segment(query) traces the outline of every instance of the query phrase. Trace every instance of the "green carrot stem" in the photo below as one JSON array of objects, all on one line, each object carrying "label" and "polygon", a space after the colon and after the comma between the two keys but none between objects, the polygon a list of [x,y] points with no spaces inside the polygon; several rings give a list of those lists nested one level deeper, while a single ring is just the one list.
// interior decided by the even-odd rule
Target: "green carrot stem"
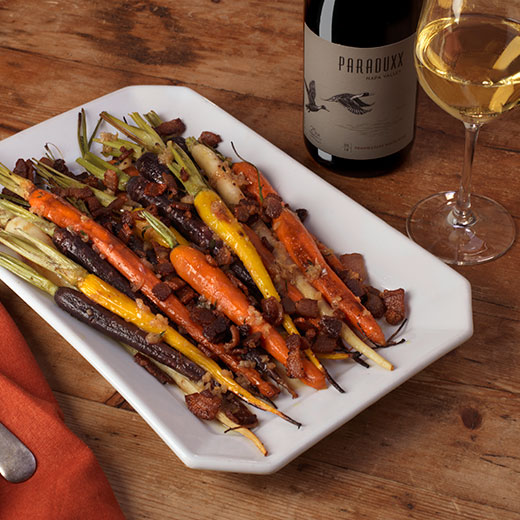
[{"label": "green carrot stem", "polygon": [[173,143],[172,141],[168,141],[168,150],[172,153],[176,163],[171,162],[167,164],[168,167],[181,182],[184,186],[189,195],[196,196],[201,191],[209,188],[194,164],[188,156],[177,143]]},{"label": "green carrot stem", "polygon": [[47,269],[60,275],[66,282],[72,286],[76,286],[79,281],[83,280],[88,273],[81,267],[60,253],[54,248],[48,245],[20,230],[15,234],[4,231],[0,231],[0,242],[13,250],[22,256]]},{"label": "green carrot stem", "polygon": [[0,183],[6,188],[25,199],[27,199],[29,195],[32,191],[34,187],[33,183],[29,180],[15,174],[4,165],[0,162]]},{"label": "green carrot stem", "polygon": [[89,187],[96,197],[105,208],[107,206],[116,199],[116,197],[94,187],[89,186],[82,182],[62,173],[55,169],[33,158],[33,161],[35,167],[40,176],[49,181],[54,182],[60,187],[65,188],[82,188]]},{"label": "green carrot stem", "polygon": [[56,228],[55,224],[44,219],[38,216],[15,203],[11,202],[7,200],[0,200],[0,208],[13,214],[24,218],[37,226],[48,235],[52,237]]},{"label": "green carrot stem", "polygon": [[158,134],[149,126],[142,128],[130,125],[104,111],[100,115],[101,118],[110,124],[115,128],[144,148],[155,153],[160,153],[164,148],[164,143]]},{"label": "green carrot stem", "polygon": [[31,267],[12,256],[2,252],[0,252],[0,266],[8,270],[19,277],[30,283],[34,286],[44,291],[53,296],[59,287],[46,278]]},{"label": "green carrot stem", "polygon": [[102,159],[96,155],[88,151],[83,157],[76,159],[76,162],[85,168],[86,170],[99,179],[103,181],[105,177],[106,170],[112,170],[116,172],[119,180],[118,186],[123,192],[130,177],[130,176],[116,166]]},{"label": "green carrot stem", "polygon": [[165,241],[171,249],[179,245],[177,241],[172,233],[166,225],[146,210],[140,210],[139,215],[143,216],[147,221],[155,232],[159,234]]}]

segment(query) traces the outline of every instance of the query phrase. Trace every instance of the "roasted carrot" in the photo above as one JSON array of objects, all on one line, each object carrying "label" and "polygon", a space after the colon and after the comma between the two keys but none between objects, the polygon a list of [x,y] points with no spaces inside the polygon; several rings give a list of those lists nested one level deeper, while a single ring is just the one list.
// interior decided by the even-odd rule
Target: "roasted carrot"
[{"label": "roasted carrot", "polygon": [[[201,294],[233,321],[238,324],[248,324],[253,332],[261,333],[264,349],[285,366],[287,359],[288,351],[285,341],[275,328],[265,321],[259,312],[251,306],[245,295],[230,282],[229,278],[219,269],[208,264],[204,254],[197,250],[188,246],[178,246],[170,252],[170,259],[178,275],[190,284],[197,292]],[[325,379],[323,373],[307,360],[304,361],[305,376],[303,380],[306,384],[319,389],[325,387]]]},{"label": "roasted carrot", "polygon": [[[285,204],[279,216],[273,219],[273,230],[279,239],[284,245],[292,259],[304,273],[313,286],[321,292],[333,308],[340,309],[345,315],[351,325],[367,336],[370,340],[379,345],[385,345],[384,334],[374,318],[338,277],[325,260],[312,236],[299,219]],[[279,196],[262,174],[252,164],[245,162],[233,164],[233,171],[244,176],[249,183],[247,188],[250,193],[254,194],[259,202],[271,194]]]},{"label": "roasted carrot", "polygon": [[[322,297],[321,293],[309,282],[302,272],[294,263],[282,243],[276,238],[271,230],[261,221],[253,223],[253,230],[258,242],[262,245],[260,252],[264,250],[262,240],[266,241],[272,248],[272,253],[267,265],[272,269],[279,271],[278,276],[285,281],[285,289],[289,297],[295,301],[299,298],[299,294],[317,301],[320,314],[324,316],[334,316],[334,310]],[[371,348],[357,336],[345,322],[341,329],[341,337],[350,346],[385,369],[392,370],[394,366],[375,350]],[[346,358],[351,357],[348,353],[334,354],[334,358]],[[320,357],[327,358],[332,356],[321,354]]]},{"label": "roasted carrot", "polygon": [[67,284],[76,287],[84,294],[93,301],[144,331],[157,336],[208,372],[217,382],[249,403],[263,410],[268,411],[296,425],[300,424],[265,402],[253,395],[234,380],[230,372],[222,369],[216,362],[205,355],[171,326],[165,316],[153,314],[142,302],[133,300],[72,261],[50,246],[26,234],[21,237],[0,230],[0,242],[27,258],[46,268],[60,273]]},{"label": "roasted carrot", "polygon": [[[57,286],[27,265],[14,257],[0,252],[0,265],[53,297],[58,304],[73,316],[96,328],[107,334],[107,322],[111,320],[114,327],[110,327],[113,338],[119,341],[130,341],[131,346],[124,343],[120,344],[133,355],[138,351],[146,353],[147,358],[168,374],[185,394],[202,391],[204,387],[201,379],[205,372],[193,362],[191,368],[181,359],[182,355],[162,343],[152,345],[148,343],[143,331],[106,309],[99,313],[98,305],[77,291]],[[251,440],[265,456],[267,451],[261,442],[248,428],[244,428],[227,417],[223,411],[219,411],[216,418],[224,425]],[[81,309],[77,309],[75,299],[79,299]],[[68,299],[64,307],[63,298]],[[135,337],[136,332],[140,337]]]},{"label": "roasted carrot", "polygon": [[186,330],[194,339],[218,355],[233,371],[241,373],[267,397],[273,397],[278,393],[278,389],[261,378],[257,371],[251,368],[242,366],[236,358],[226,351],[222,345],[212,343],[207,340],[203,334],[202,327],[193,321],[187,308],[172,294],[166,300],[160,301],[152,290],[160,281],[152,270],[143,264],[139,258],[125,245],[107,230],[52,193],[37,189],[30,194],[29,201],[34,212],[47,218],[57,225],[74,231],[78,233],[86,233],[97,249],[106,259],[130,281],[134,288],[139,289],[171,319]]}]

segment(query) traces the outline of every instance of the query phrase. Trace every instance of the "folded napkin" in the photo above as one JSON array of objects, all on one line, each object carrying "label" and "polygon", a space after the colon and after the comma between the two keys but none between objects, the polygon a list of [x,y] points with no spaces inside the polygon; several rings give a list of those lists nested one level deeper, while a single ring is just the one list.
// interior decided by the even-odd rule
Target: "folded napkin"
[{"label": "folded napkin", "polygon": [[0,302],[0,421],[24,443],[34,454],[37,460],[37,469],[33,476],[25,482],[13,484],[6,481],[0,476],[0,519],[5,520],[119,520],[124,518],[110,486],[102,470],[89,448],[67,428],[63,421],[62,414],[53,395],[24,339],[5,309]]}]

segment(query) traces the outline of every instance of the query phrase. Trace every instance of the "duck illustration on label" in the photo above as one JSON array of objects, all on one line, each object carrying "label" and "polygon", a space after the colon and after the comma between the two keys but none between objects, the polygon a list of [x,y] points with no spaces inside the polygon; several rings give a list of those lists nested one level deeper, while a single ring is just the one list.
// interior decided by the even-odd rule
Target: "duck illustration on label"
[{"label": "duck illustration on label", "polygon": [[364,102],[361,98],[373,95],[367,92],[362,92],[364,93],[356,94],[344,93],[333,96],[325,100],[326,101],[337,102],[344,106],[352,113],[358,115],[364,115],[372,110],[372,108],[368,108],[374,105],[374,103],[368,103]]},{"label": "duck illustration on label", "polygon": [[316,85],[314,80],[310,81],[309,86],[304,79],[304,81],[306,90],[309,102],[305,105],[307,109],[307,111],[311,112],[316,112],[320,110],[324,110],[328,111],[327,107],[323,105],[320,106],[316,104]]}]

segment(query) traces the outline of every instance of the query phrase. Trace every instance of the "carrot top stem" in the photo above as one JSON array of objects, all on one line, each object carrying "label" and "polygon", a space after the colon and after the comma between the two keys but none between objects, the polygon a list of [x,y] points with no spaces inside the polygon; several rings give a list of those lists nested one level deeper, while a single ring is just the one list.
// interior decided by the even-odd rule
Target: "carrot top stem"
[{"label": "carrot top stem", "polygon": [[164,149],[164,144],[161,138],[153,129],[150,125],[133,126],[111,115],[104,110],[100,115],[101,118],[128,137],[132,139],[141,146],[152,152],[159,153]]},{"label": "carrot top stem", "polygon": [[85,168],[90,173],[100,180],[104,180],[106,170],[111,170],[115,171],[119,179],[118,186],[120,190],[125,190],[127,182],[130,178],[130,176],[114,165],[102,159],[96,155],[88,151],[84,156],[76,159],[76,162]]},{"label": "carrot top stem", "polygon": [[27,199],[29,195],[34,189],[34,185],[31,181],[13,173],[11,170],[1,163],[0,164],[0,184],[14,193],[25,199]]},{"label": "carrot top stem", "polygon": [[8,200],[0,199],[0,212],[5,211],[8,215],[12,215],[21,217],[37,226],[48,235],[52,237],[56,228],[56,225],[38,216],[21,206]]},{"label": "carrot top stem", "polygon": [[36,287],[53,296],[54,296],[59,287],[43,276],[31,267],[23,262],[8,254],[0,252],[0,266],[1,266]]},{"label": "carrot top stem", "polygon": [[179,244],[179,243],[174,235],[166,225],[146,210],[137,210],[139,215],[143,216],[151,227],[164,241],[171,250]]},{"label": "carrot top stem", "polygon": [[59,187],[66,188],[82,188],[89,187],[101,204],[106,207],[117,198],[102,190],[89,186],[78,180],[74,179],[67,175],[38,160],[33,158],[32,161],[35,168],[40,176],[49,181],[55,182]]}]

